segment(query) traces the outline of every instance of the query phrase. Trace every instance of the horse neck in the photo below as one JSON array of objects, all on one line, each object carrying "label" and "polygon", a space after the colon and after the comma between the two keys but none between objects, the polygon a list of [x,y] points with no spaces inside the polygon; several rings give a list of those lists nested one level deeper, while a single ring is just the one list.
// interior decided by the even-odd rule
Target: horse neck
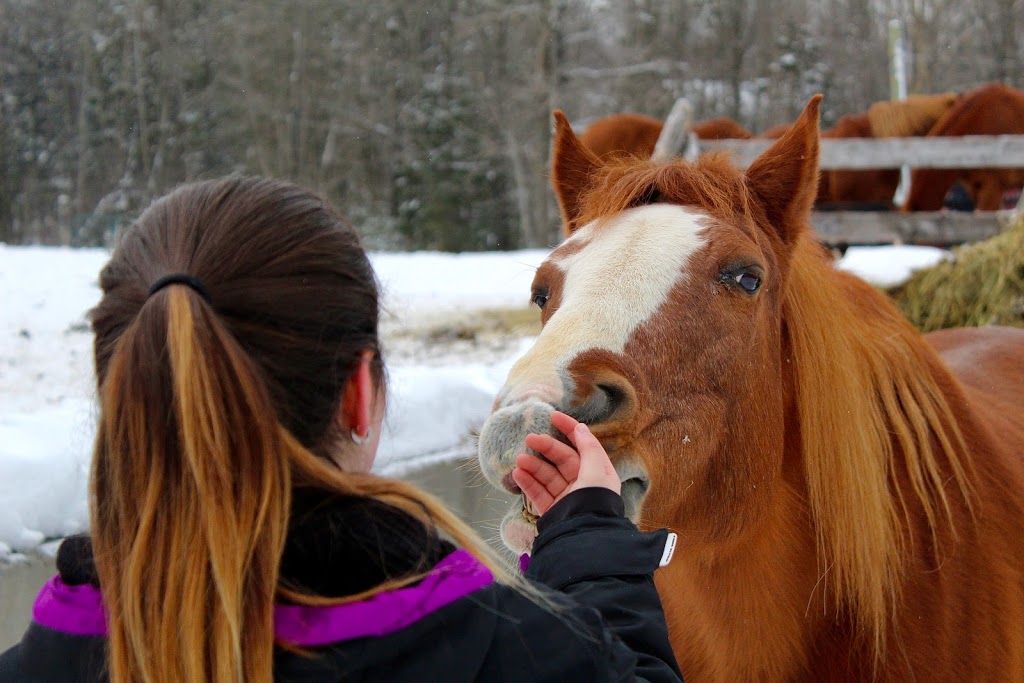
[{"label": "horse neck", "polygon": [[783,303],[785,346],[791,355],[783,365],[792,371],[793,400],[799,431],[799,453],[816,533],[817,563],[829,573],[828,585],[837,609],[849,612],[855,629],[881,657],[891,607],[899,591],[909,529],[922,515],[933,533],[953,515],[946,479],[953,479],[953,493],[969,500],[969,474],[962,463],[963,438],[952,413],[947,392],[956,385],[937,355],[887,298],[859,279],[836,270],[809,234],[798,245],[792,258]]},{"label": "horse neck", "polygon": [[794,485],[777,486],[760,525],[737,542],[726,544],[694,543],[683,522],[677,559],[655,575],[681,668],[694,680],[798,680],[808,669],[817,637],[834,629],[834,614],[827,614],[819,597],[812,598],[821,570],[816,561],[814,532],[808,524],[804,501]]}]

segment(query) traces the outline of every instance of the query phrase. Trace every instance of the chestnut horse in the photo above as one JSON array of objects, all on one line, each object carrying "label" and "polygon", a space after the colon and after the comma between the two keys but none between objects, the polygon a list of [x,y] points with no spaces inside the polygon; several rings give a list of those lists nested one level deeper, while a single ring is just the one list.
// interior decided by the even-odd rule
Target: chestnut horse
[{"label": "chestnut horse", "polygon": [[[951,108],[956,100],[956,94],[949,93],[936,95],[916,95],[900,101],[875,103],[864,113],[843,115],[833,127],[820,133],[822,138],[865,138],[910,137],[926,135],[940,118]],[[891,204],[900,179],[900,171],[896,169],[836,170],[823,171],[817,199],[819,203],[837,203]]]},{"label": "chestnut horse", "polygon": [[785,123],[781,124],[778,124],[767,129],[757,136],[758,137],[764,139],[778,139],[788,131],[792,124],[793,123]]},{"label": "chestnut horse", "polygon": [[[911,173],[911,186],[905,206],[906,210],[939,210],[950,187],[959,181],[965,186],[977,210],[996,210],[1001,208],[1003,194],[1024,187],[1024,168],[981,168],[977,169],[917,169]],[[966,93],[934,126],[927,136],[932,137],[975,135],[1024,134],[1024,92],[1001,84],[988,84]]]},{"label": "chestnut horse", "polygon": [[[599,157],[610,155],[637,155],[648,158],[652,155],[663,127],[663,122],[645,115],[632,113],[621,113],[607,116],[596,120],[588,126],[580,137],[584,144]],[[723,117],[696,123],[692,126],[692,130],[699,139],[748,139],[752,137],[751,133],[731,119]]]},{"label": "chestnut horse", "polygon": [[[532,288],[544,327],[531,348],[514,364],[479,437],[479,462],[488,481],[517,492],[509,474],[528,432],[550,433],[549,413],[558,408],[588,423],[608,450],[621,479],[626,513],[644,529],[668,527],[680,533],[675,558],[655,575],[681,671],[693,681],[891,680],[896,681],[1024,680],[1024,330],[990,327],[920,335],[885,296],[863,281],[836,269],[808,226],[818,170],[818,96],[789,131],[742,173],[721,154],[705,154],[697,162],[598,158],[578,140],[558,111],[552,175],[567,237],[537,270]],[[513,550],[529,551],[536,532],[532,517],[517,503],[502,522],[502,538]]]}]

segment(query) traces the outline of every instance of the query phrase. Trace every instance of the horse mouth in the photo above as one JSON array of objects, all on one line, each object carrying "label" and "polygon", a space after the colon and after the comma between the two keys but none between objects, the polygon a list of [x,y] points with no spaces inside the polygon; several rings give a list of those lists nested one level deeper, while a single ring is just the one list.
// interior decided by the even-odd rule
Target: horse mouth
[{"label": "horse mouth", "polygon": [[[502,540],[509,549],[518,553],[530,553],[537,534],[537,522],[540,518],[535,507],[523,493],[518,503],[514,502],[502,522],[500,532]],[[650,484],[649,479],[640,467],[631,462],[626,465],[620,473],[621,493],[626,515],[635,525],[639,522],[640,510]]]},{"label": "horse mouth", "polygon": [[540,517],[534,505],[533,504],[524,493],[522,496],[522,514],[525,520],[535,526]]}]

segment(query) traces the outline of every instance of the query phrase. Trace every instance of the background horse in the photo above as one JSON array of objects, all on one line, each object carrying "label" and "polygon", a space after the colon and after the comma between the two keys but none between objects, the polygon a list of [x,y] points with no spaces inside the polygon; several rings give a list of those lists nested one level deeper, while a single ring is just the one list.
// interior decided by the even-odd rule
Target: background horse
[{"label": "background horse", "polygon": [[778,124],[765,130],[757,136],[758,138],[769,139],[778,139],[788,131],[792,124],[793,123],[785,123],[781,124]]},{"label": "background horse", "polygon": [[[865,113],[843,115],[833,127],[822,132],[821,138],[874,138],[922,136],[927,134],[943,114],[947,112],[956,100],[956,94],[949,93],[937,95],[917,95],[898,101],[874,103]],[[867,170],[831,170],[822,172],[817,201],[821,203],[850,204],[858,203],[891,205],[900,177],[899,169],[871,169]]]},{"label": "background horse", "polygon": [[[536,271],[532,294],[544,325],[532,348],[513,366],[479,437],[479,461],[489,482],[516,492],[509,473],[529,431],[549,432],[549,412],[559,408],[588,423],[607,448],[620,477],[626,512],[644,528],[670,527],[680,534],[675,559],[655,574],[681,670],[693,680],[1024,680],[1024,408],[1024,331],[1004,328],[952,330],[921,337],[886,298],[863,281],[837,270],[808,227],[818,171],[818,96],[791,129],[742,173],[719,154],[704,154],[697,162],[601,159],[586,149],[558,111],[552,176],[568,237]],[[532,517],[516,504],[502,523],[502,539],[516,551],[529,550],[536,532]]]},{"label": "background horse", "polygon": [[[1024,168],[991,168],[987,169],[917,169],[911,173],[911,186],[905,209],[909,211],[918,210],[938,210],[942,208],[945,194],[957,182],[964,184],[977,210],[996,210],[1001,208],[1003,193],[1021,189],[1024,184]],[[1024,92],[1001,84],[989,84],[964,94],[950,110],[937,122],[928,134],[929,137],[976,135],[1024,134]]]},{"label": "background horse", "polygon": [[[663,122],[645,115],[630,113],[621,113],[607,116],[596,120],[588,126],[580,137],[584,144],[599,157],[611,155],[637,155],[648,158],[652,155],[663,126]],[[699,139],[713,140],[726,139],[748,139],[753,136],[750,132],[731,119],[723,117],[696,123],[691,128]]]}]

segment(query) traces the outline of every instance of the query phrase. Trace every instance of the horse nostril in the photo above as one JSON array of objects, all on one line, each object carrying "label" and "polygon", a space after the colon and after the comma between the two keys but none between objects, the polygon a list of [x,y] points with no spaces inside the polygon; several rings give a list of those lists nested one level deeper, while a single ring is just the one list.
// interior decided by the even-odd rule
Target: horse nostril
[{"label": "horse nostril", "polygon": [[583,422],[594,424],[605,422],[620,415],[623,410],[632,402],[631,393],[625,388],[619,385],[606,382],[601,382],[594,385],[595,389],[590,398],[573,411],[573,416]]},{"label": "horse nostril", "polygon": [[627,392],[620,387],[610,384],[600,383],[596,386],[605,396],[609,410],[608,411],[609,415],[614,414],[620,407],[626,403],[627,399]]}]

